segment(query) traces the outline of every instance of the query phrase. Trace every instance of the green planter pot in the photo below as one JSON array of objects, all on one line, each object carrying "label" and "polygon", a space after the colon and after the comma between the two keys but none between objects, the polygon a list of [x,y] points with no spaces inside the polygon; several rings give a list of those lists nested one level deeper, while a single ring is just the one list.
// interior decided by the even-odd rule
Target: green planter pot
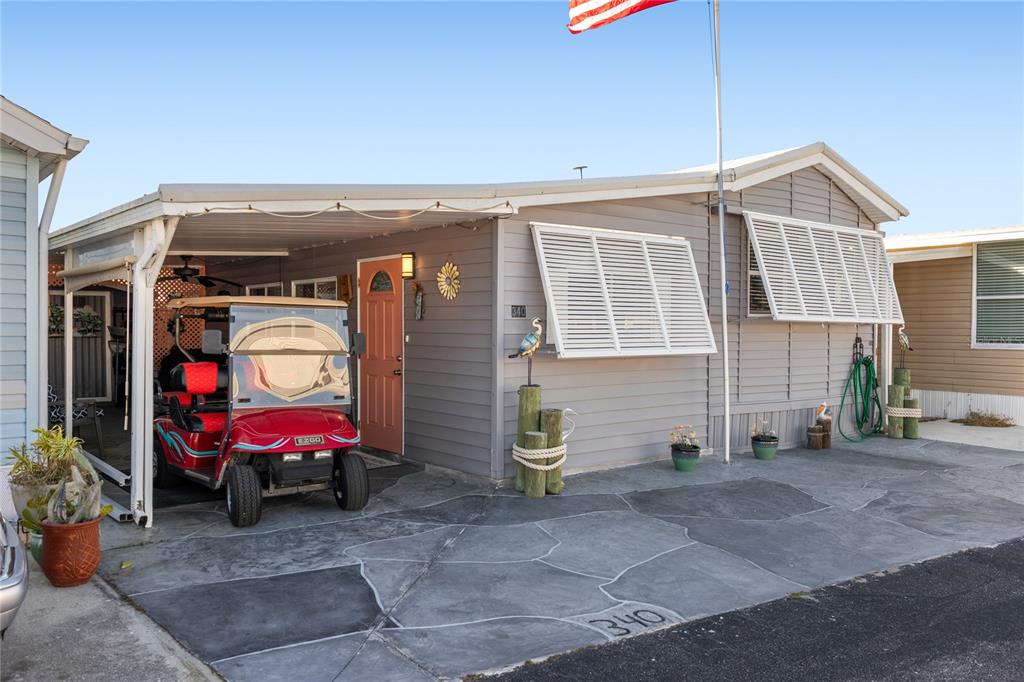
[{"label": "green planter pot", "polygon": [[28,544],[30,553],[37,563],[41,565],[41,561],[43,538],[41,534],[30,531],[28,534],[29,538]]},{"label": "green planter pot", "polygon": [[760,460],[771,460],[775,458],[778,450],[778,443],[777,439],[774,443],[763,442],[765,441],[752,440],[751,443],[755,457]]},{"label": "green planter pot", "polygon": [[699,461],[699,450],[683,450],[672,447],[672,458],[675,469],[684,472],[689,472],[695,469]]}]

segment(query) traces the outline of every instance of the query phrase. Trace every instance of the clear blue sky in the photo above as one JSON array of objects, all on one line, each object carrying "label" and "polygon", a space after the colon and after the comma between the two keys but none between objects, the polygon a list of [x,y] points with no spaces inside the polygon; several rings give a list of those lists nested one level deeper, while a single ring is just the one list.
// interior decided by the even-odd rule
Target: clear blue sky
[{"label": "clear blue sky", "polygon": [[[92,143],[69,167],[55,228],[154,190],[160,182],[482,182],[569,178],[576,164],[588,164],[590,176],[658,172],[714,161],[713,99],[706,4],[696,0],[660,7],[577,37],[566,32],[567,2],[355,3],[16,3],[2,2],[2,91],[6,96]],[[734,157],[825,140],[911,210],[911,218],[885,226],[891,234],[1024,223],[1024,50],[1024,6],[1019,2],[791,3],[722,1],[725,156]]]}]

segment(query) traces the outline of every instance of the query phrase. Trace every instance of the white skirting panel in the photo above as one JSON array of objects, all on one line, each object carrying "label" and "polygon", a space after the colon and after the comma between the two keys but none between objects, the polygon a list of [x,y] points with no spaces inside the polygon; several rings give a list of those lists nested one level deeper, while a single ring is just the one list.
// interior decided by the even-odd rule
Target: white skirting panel
[{"label": "white skirting panel", "polygon": [[1006,416],[1019,425],[1024,425],[1024,396],[1016,396],[929,390],[912,389],[911,396],[919,399],[923,415],[951,419],[962,418],[971,410],[993,413]]}]

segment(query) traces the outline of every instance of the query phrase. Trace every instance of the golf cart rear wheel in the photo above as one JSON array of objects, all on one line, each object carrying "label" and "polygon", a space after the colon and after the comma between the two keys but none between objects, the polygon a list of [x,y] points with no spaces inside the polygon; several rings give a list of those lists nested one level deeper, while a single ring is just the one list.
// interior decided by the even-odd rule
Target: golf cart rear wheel
[{"label": "golf cart rear wheel", "polygon": [[175,473],[167,462],[163,447],[159,440],[154,439],[153,456],[153,486],[159,489],[175,487],[183,482],[180,476]]},{"label": "golf cart rear wheel", "polygon": [[232,524],[237,527],[246,527],[254,525],[260,520],[262,508],[262,488],[259,476],[255,469],[248,465],[234,465],[226,473],[227,503],[228,515]]},{"label": "golf cart rear wheel", "polygon": [[366,505],[369,495],[369,487],[367,470],[364,462],[358,454],[352,453],[344,453],[336,459],[334,471],[334,494],[336,502],[341,509],[348,511],[356,511],[361,509]]}]

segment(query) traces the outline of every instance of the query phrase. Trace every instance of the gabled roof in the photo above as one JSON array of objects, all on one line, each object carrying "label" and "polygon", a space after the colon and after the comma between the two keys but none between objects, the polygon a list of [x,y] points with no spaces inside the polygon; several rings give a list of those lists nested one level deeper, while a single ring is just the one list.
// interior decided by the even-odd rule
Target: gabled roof
[{"label": "gabled roof", "polygon": [[[730,160],[723,163],[724,170],[732,172],[731,178],[727,173],[727,190],[737,191],[779,176],[809,167],[816,167],[834,182],[853,199],[871,220],[877,223],[910,215],[908,210],[825,143],[820,141],[811,144]],[[684,169],[677,173],[715,172],[718,164],[707,164],[702,166]]]},{"label": "gabled roof", "polygon": [[[411,217],[390,223],[387,232],[423,228],[431,219],[434,224],[517,213],[520,209],[535,206],[712,192],[717,190],[717,165],[711,164],[672,172],[648,175],[497,184],[396,185],[279,184],[163,184],[154,192],[59,230],[50,237],[51,248],[61,248],[132,227],[162,216],[207,216],[235,214],[294,214],[339,215],[347,212],[355,219],[360,211],[382,215]],[[817,168],[838,184],[875,223],[909,215],[907,210],[824,143],[818,143],[725,162],[725,191],[736,191],[809,167]]]},{"label": "gabled roof", "polygon": [[88,140],[77,138],[53,125],[47,121],[0,95],[0,139],[6,144],[22,151],[32,157],[38,157],[40,162],[39,177],[40,182],[51,174],[59,158],[72,159],[88,144]]}]

